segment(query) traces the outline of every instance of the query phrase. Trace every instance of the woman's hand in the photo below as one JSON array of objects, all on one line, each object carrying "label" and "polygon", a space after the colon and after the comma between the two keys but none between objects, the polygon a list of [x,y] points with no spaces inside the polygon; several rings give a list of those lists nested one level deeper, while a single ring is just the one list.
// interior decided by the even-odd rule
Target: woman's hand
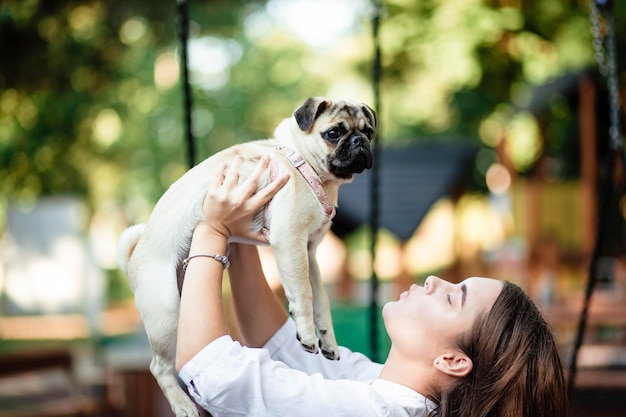
[{"label": "woman's hand", "polygon": [[239,171],[242,161],[241,156],[236,156],[229,165],[225,162],[209,186],[203,202],[203,211],[206,225],[212,232],[222,236],[227,239],[232,236],[237,236],[263,243],[268,242],[261,232],[254,232],[250,230],[250,225],[255,214],[285,185],[289,178],[288,173],[271,182],[263,188],[257,191],[260,178],[270,164],[269,156],[265,155],[260,160],[252,173],[242,184],[238,185],[239,177]]}]

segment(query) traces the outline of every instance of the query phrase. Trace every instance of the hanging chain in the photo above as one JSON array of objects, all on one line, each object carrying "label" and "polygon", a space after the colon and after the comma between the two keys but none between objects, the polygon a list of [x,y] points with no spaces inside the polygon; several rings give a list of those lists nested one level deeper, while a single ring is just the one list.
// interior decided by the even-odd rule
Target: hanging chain
[{"label": "hanging chain", "polygon": [[605,28],[601,21],[600,12],[595,2],[591,1],[589,17],[590,18],[591,30],[593,37],[592,45],[595,53],[595,57],[598,64],[599,71],[603,76],[607,76],[608,72],[604,48],[604,44]]},{"label": "hanging chain", "polygon": [[610,115],[610,125],[609,132],[611,149],[618,150],[623,147],[620,122],[620,104],[616,60],[616,49],[613,16],[611,12],[612,0],[597,0],[591,1],[590,10],[590,14],[591,28],[593,36],[593,46],[600,73],[607,78],[607,84],[609,97]]}]

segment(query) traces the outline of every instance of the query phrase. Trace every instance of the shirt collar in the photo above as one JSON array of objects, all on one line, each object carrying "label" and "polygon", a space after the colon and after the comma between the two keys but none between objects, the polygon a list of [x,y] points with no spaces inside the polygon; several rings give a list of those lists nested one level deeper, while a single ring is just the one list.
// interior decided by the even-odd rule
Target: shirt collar
[{"label": "shirt collar", "polygon": [[376,379],[371,384],[373,389],[377,391],[382,396],[396,405],[401,407],[407,411],[409,415],[422,416],[427,416],[433,410],[437,408],[437,404],[430,400],[423,395],[406,386],[382,379]]}]

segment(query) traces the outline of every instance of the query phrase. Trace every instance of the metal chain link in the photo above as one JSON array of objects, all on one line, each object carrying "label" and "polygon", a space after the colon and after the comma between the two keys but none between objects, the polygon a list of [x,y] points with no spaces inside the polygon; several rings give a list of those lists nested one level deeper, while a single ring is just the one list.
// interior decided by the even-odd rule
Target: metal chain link
[{"label": "metal chain link", "polygon": [[595,2],[596,1],[591,1],[589,17],[590,18],[591,30],[593,37],[592,45],[595,53],[595,58],[598,64],[600,73],[605,77],[608,73],[608,66],[607,68],[604,47],[604,28],[601,21],[600,12]]}]

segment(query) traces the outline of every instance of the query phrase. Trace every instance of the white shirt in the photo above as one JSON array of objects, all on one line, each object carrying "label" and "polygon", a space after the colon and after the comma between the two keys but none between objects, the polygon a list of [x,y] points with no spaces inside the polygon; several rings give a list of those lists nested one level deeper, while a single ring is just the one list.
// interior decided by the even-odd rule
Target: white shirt
[{"label": "white shirt", "polygon": [[198,403],[215,417],[235,416],[256,417],[272,416],[281,417],[404,416],[427,416],[434,405],[422,395],[405,386],[377,378],[383,366],[373,362],[363,355],[340,347],[340,361],[328,360],[320,354],[311,354],[302,350],[295,336],[295,323],[289,319],[262,348],[246,348],[228,336],[220,337],[208,345],[183,367],[179,375],[187,386],[190,393]]}]

